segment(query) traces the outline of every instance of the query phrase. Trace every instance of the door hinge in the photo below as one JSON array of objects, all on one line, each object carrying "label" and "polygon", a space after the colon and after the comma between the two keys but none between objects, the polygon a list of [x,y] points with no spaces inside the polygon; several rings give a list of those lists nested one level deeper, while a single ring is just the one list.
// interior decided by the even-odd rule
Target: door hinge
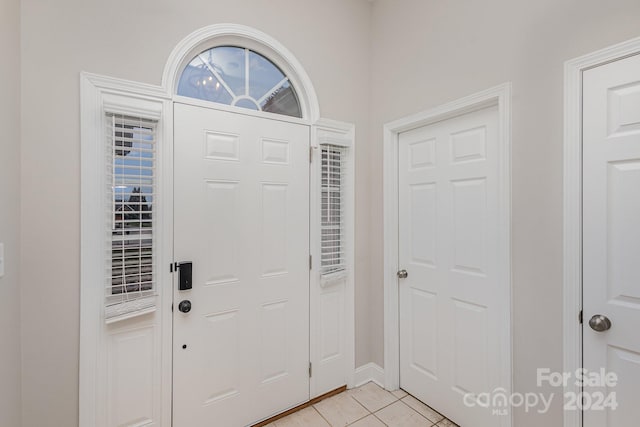
[{"label": "door hinge", "polygon": [[312,364],[310,361],[309,366],[309,378],[313,377],[312,376]]},{"label": "door hinge", "polygon": [[312,163],[313,152],[313,148],[311,145],[309,148],[309,163]]},{"label": "door hinge", "polygon": [[580,310],[579,315],[579,319],[578,319],[580,324],[583,324],[583,312],[584,311]]},{"label": "door hinge", "polygon": [[312,265],[313,267],[312,260],[312,255],[309,255],[309,270],[312,270]]}]

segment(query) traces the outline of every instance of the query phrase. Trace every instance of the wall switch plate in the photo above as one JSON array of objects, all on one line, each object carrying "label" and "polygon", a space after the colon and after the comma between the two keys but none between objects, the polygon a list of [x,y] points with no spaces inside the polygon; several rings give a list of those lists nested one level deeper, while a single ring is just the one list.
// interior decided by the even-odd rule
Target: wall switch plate
[{"label": "wall switch plate", "polygon": [[0,243],[0,277],[3,277],[5,274],[5,270],[4,251],[4,244],[2,243]]}]

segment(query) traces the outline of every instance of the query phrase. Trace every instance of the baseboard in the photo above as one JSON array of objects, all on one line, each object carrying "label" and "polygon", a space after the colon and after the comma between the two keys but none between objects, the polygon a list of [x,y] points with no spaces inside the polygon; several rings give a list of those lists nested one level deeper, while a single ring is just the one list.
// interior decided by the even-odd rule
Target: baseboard
[{"label": "baseboard", "polygon": [[384,369],[378,365],[372,362],[371,362],[356,368],[355,373],[355,387],[358,387],[368,382],[372,381],[379,385],[379,386],[384,387]]}]

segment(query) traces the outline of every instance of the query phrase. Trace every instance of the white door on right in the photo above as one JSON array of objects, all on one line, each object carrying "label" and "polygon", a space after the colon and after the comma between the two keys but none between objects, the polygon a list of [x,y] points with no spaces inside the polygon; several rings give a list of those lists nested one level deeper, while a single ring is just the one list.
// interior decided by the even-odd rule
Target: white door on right
[{"label": "white door on right", "polygon": [[500,425],[500,417],[494,416],[491,409],[475,405],[465,405],[464,395],[488,393],[500,387],[500,372],[503,365],[501,343],[506,326],[501,320],[508,309],[501,294],[502,274],[507,267],[499,258],[499,147],[498,106],[483,109],[402,133],[399,137],[399,267],[407,271],[407,277],[399,280],[400,304],[400,386],[405,390],[462,426],[487,427]]},{"label": "white door on right", "polygon": [[603,407],[584,411],[584,427],[625,427],[638,425],[640,418],[640,294],[640,54],[585,71],[583,78],[583,355],[584,369],[597,373],[601,368],[618,375],[617,385],[612,387],[584,389],[593,399],[592,406],[602,401],[597,393],[614,394],[618,405],[597,405]]}]

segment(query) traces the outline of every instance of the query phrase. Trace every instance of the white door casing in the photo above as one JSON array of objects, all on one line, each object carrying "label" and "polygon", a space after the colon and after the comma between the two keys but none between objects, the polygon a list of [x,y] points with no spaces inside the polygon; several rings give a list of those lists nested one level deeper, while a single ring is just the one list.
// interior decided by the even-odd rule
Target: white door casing
[{"label": "white door casing", "polygon": [[[220,425],[239,426],[259,421],[309,399],[309,157],[309,126],[186,105],[176,103],[174,107],[174,168],[174,240],[176,261],[193,261],[193,290],[179,291],[174,284],[174,425],[207,426],[214,420]],[[181,300],[190,300],[193,308],[189,313],[179,312],[178,305]]]},{"label": "white door casing", "polygon": [[[313,238],[311,248],[312,260],[310,306],[310,346],[312,370],[310,399],[315,398],[346,384],[350,388],[354,386],[355,358],[353,343],[354,331],[354,248],[355,176],[355,126],[331,120],[321,120],[312,127],[312,141],[313,147],[310,183],[313,189],[321,189],[322,173],[321,145],[328,144],[346,147],[348,152],[347,160],[342,165],[346,168],[343,199],[344,207],[344,232],[342,239],[346,249],[347,275],[339,280],[326,284],[322,284],[321,275],[321,251],[320,244],[314,244]],[[321,226],[322,197],[319,191],[311,191],[311,226],[316,237]]]},{"label": "white door casing", "polygon": [[[563,264],[564,275],[563,294],[563,372],[574,373],[583,367],[583,327],[581,323],[583,304],[583,182],[583,75],[587,70],[629,57],[640,54],[640,38],[634,38],[565,62],[564,95],[564,165]],[[564,411],[564,427],[583,427],[583,412],[578,410]],[[579,394],[582,390],[575,381],[568,381],[564,387],[564,393]]]},{"label": "white door casing", "polygon": [[[617,374],[618,382],[616,387],[585,387],[585,391],[594,398],[599,392],[606,396],[614,392],[618,405],[616,409],[606,404],[604,410],[584,410],[584,427],[620,427],[632,425],[640,418],[640,408],[637,404],[637,397],[640,393],[640,337],[636,329],[640,322],[640,271],[638,264],[640,251],[640,54],[585,71],[583,77],[583,347],[583,367],[591,372],[598,372],[602,369]],[[598,332],[589,327],[590,318],[597,315],[604,315],[613,323],[610,330]]]},{"label": "white door casing", "polygon": [[487,426],[496,424],[489,409],[475,405],[472,409],[463,403],[465,394],[490,392],[502,385],[500,377],[501,358],[495,351],[500,345],[500,304],[498,236],[498,108],[494,106],[402,133],[399,138],[399,266],[408,271],[408,278],[399,281],[400,299],[400,387],[407,391],[462,425]]}]

